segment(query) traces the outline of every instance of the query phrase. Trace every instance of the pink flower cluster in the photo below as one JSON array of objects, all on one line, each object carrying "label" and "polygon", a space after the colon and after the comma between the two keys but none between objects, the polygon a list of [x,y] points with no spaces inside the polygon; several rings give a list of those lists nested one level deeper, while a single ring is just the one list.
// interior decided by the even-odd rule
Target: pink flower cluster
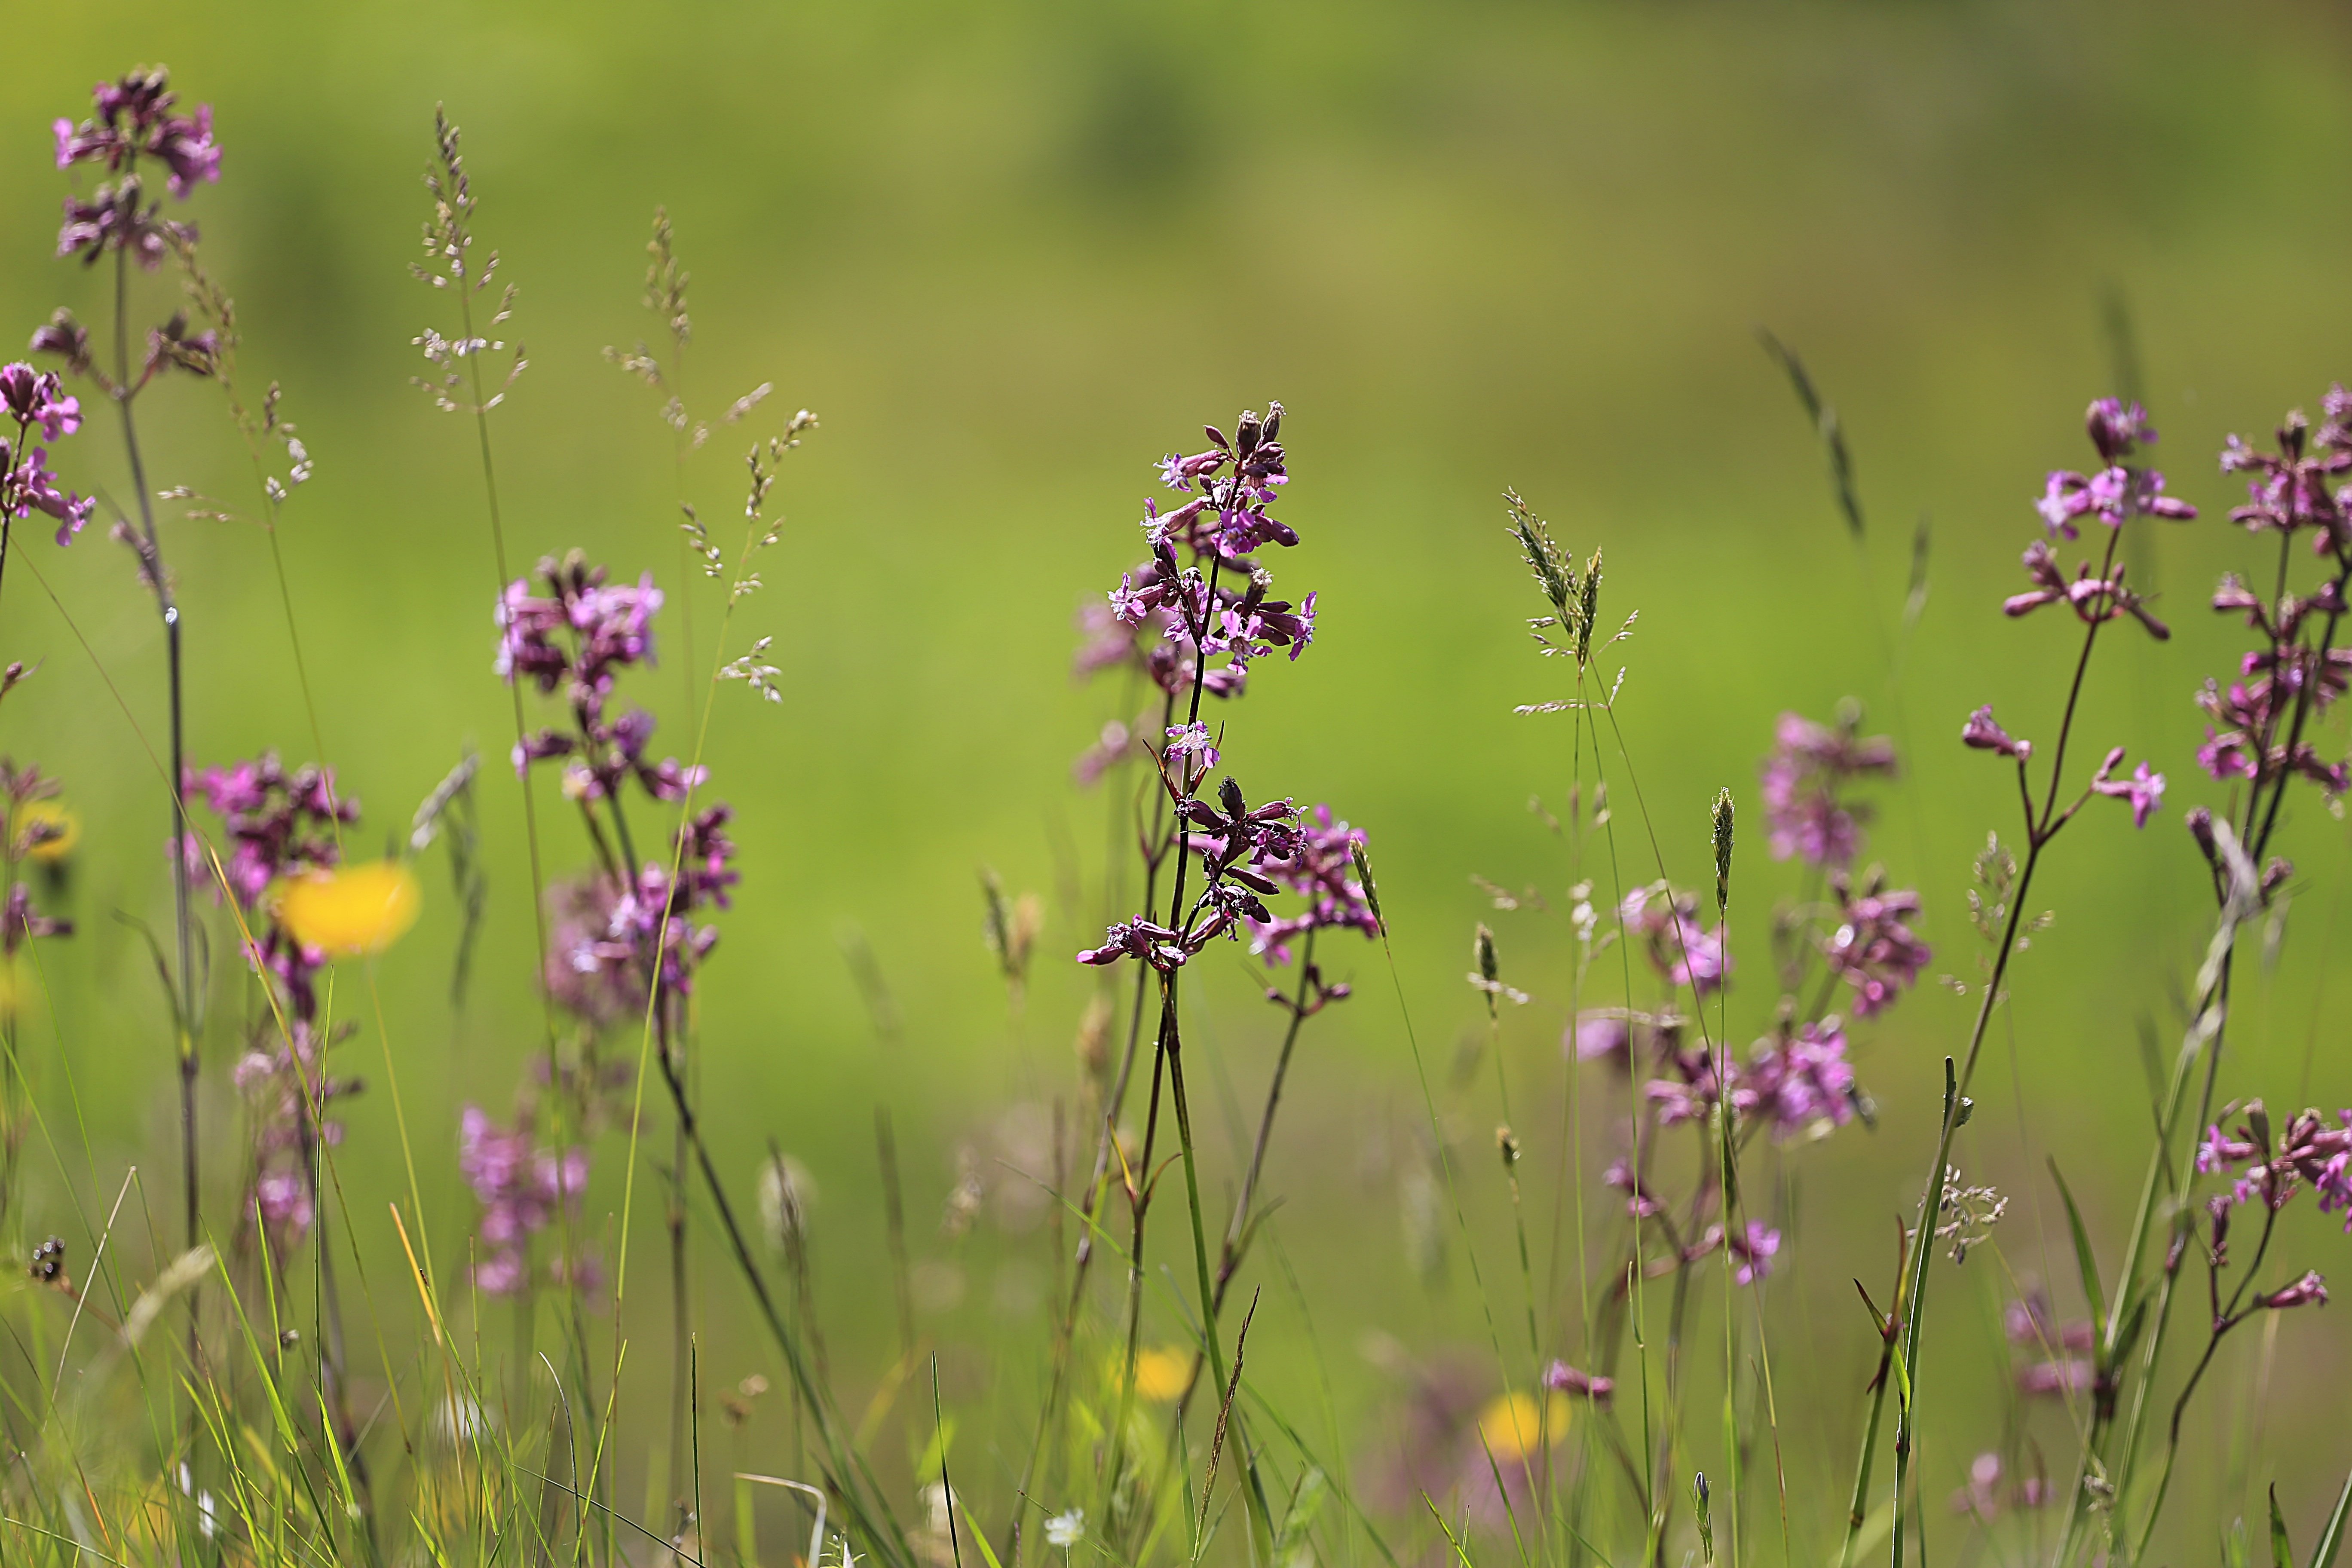
[{"label": "pink flower cluster", "polygon": [[530,1283],[529,1250],[531,1238],[550,1225],[560,1212],[577,1214],[590,1173],[587,1150],[574,1147],[560,1151],[540,1147],[527,1126],[501,1129],[477,1106],[466,1105],[461,1116],[459,1170],[481,1206],[477,1233],[484,1249],[474,1267],[474,1282],[486,1293],[497,1296],[517,1295]]}]

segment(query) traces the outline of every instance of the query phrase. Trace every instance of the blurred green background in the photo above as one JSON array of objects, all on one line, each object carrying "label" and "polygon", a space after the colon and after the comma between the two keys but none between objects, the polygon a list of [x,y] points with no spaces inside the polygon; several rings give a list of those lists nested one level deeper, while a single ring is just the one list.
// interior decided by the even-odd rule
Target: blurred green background
[{"label": "blurred green background", "polygon": [[[2210,458],[2227,431],[2263,432],[2346,372],[2351,217],[2326,172],[2352,128],[2352,26],[2320,4],[226,5],[54,8],[19,16],[0,101],[0,300],[27,333],[56,303],[99,319],[103,278],[52,259],[50,121],[135,60],[216,108],[223,181],[188,204],[246,331],[243,376],[282,384],[318,468],[280,534],[327,749],[384,837],[470,744],[493,858],[475,996],[454,1016],[455,904],[436,860],[422,926],[381,964],[388,1030],[437,1237],[471,1217],[451,1154],[462,1100],[504,1112],[537,1033],[506,692],[490,672],[494,583],[472,433],[408,380],[445,303],[409,276],[436,100],[464,126],[481,234],[520,289],[531,368],[492,421],[517,565],[572,545],[679,588],[669,438],[646,390],[599,358],[656,333],[640,303],[645,237],[657,203],[693,275],[688,398],[706,416],[763,379],[824,427],[785,465],[784,543],[728,650],[772,633],[780,706],[720,690],[709,760],[738,813],[745,879],[702,1004],[713,1134],[746,1179],[771,1136],[815,1173],[821,1294],[846,1386],[865,1390],[891,1353],[870,1108],[894,1106],[950,1399],[992,1407],[958,1461],[1002,1489],[1036,1394],[1046,1254],[1039,1203],[1002,1161],[1034,1162],[1076,1068],[1068,1047],[1099,925],[1106,800],[1071,786],[1069,759],[1124,713],[1067,676],[1073,613],[1131,564],[1150,459],[1279,396],[1295,476],[1284,511],[1305,542],[1275,564],[1284,588],[1321,590],[1319,638],[1229,714],[1227,759],[1255,791],[1330,800],[1370,834],[1423,1047],[1442,1062],[1484,1016],[1462,979],[1473,922],[1492,920],[1518,986],[1505,1047],[1530,1100],[1555,1105],[1568,1005],[1559,915],[1498,914],[1469,879],[1538,885],[1560,907],[1562,847],[1527,808],[1569,782],[1568,725],[1511,706],[1559,694],[1519,626],[1537,603],[1501,530],[1507,483],[1574,546],[1608,550],[1606,609],[1642,612],[1622,654],[1624,733],[1672,869],[1697,882],[1719,784],[1752,801],[1756,764],[1783,709],[1825,717],[1848,694],[1917,765],[1884,795],[1870,851],[1927,897],[1934,973],[1973,972],[1969,858],[2013,826],[2006,769],[1955,743],[1986,700],[2021,734],[2054,725],[2070,627],[2005,620],[2043,471],[2087,458],[2083,405],[2114,385],[2116,301],[2131,324],[2172,488],[2206,509],[2144,561],[2178,635],[2101,650],[2083,744],[2153,758],[2173,782],[2165,812],[2136,836],[2120,809],[2093,811],[2066,837],[2035,901],[2058,918],[2016,974],[1960,1164],[2015,1194],[2000,1263],[1981,1255],[1947,1298],[1931,1376],[1951,1423],[1925,1447],[1928,1509],[1947,1552],[1959,1536],[1941,1500],[2003,1438],[2008,1356],[1990,1309],[2021,1279],[2074,1297],[2043,1155],[2054,1153],[2105,1239],[2126,1223],[2148,1125],[2139,1037],[2177,1041],[2182,992],[2206,935],[2200,869],[2179,809],[2219,794],[2194,770],[2195,683],[2235,657],[2201,593],[2230,564],[2252,564]],[[160,733],[162,659],[125,553],[95,529],[71,551],[22,544],[90,652],[27,572],[10,571],[5,653],[47,662],[0,718],[0,749],[64,779],[86,823],[71,911],[82,921],[47,957],[58,1024],[30,1026],[35,1076],[53,1120],[80,1100],[93,1190],[136,1162],[171,1213],[173,1094],[161,998],[121,911],[168,923]],[[1420,1101],[1385,965],[1369,946],[1339,958],[1360,994],[1309,1029],[1269,1177],[1311,1319],[1271,1289],[1250,1347],[1268,1388],[1318,1401],[1318,1353],[1360,1462],[1395,1422],[1393,1339],[1415,1356],[1485,1342],[1460,1259],[1418,1281],[1399,1185]],[[1772,1282],[1800,1556],[1818,1552],[1841,1509],[1872,1339],[1846,1282],[1882,1287],[1891,1216],[1916,1205],[1940,1058],[1964,1040],[1969,1005],[1927,983],[1855,1049],[1885,1117],[1791,1161],[1801,1195]],[[2167,1537],[2195,1552],[2272,1479],[2307,1540],[2347,1461],[2340,1392],[2352,1371],[2340,1320],[2301,1312],[2227,1351],[2193,1415]],[[266,539],[245,524],[172,522],[167,550],[188,616],[191,756],[310,752]],[[2352,1102],[2343,1014],[2346,831],[2296,801],[2286,848],[2301,874],[2276,965],[2248,961],[2224,1093]],[[1238,960],[1211,964],[1199,1023],[1217,1089],[1210,1185],[1230,1192],[1229,1128],[1254,1113],[1279,1022]],[[236,500],[250,493],[241,448],[210,388],[171,384],[142,403],[152,475]],[[1804,354],[1844,418],[1870,519],[1858,555],[1830,502],[1821,454],[1754,328]],[[1048,896],[1026,1006],[1016,1012],[981,940],[977,868]],[[1445,1096],[1489,1282],[1505,1279],[1507,1213],[1486,1157],[1490,1092]],[[352,1105],[342,1156],[356,1213],[405,1191],[387,1095]],[[218,1028],[206,1045],[216,1149],[232,1140],[238,985],[216,926]],[[1794,891],[1756,829],[1741,841],[1738,942],[1760,955],[1773,899]],[[903,1052],[880,1052],[841,951],[864,931],[906,1018]],[[740,500],[734,431],[688,469],[688,495],[724,536]],[[765,1365],[707,1256],[714,1383]],[[961,1244],[936,1229],[969,1151],[997,1198]],[[102,419],[59,455],[68,477],[128,498]],[[1915,632],[1900,630],[1913,539],[1930,521],[1929,595]],[[2298,1214],[2286,1252],[2326,1270],[2352,1242]],[[1736,995],[1733,1032],[1761,1030],[1775,999],[1761,961]],[[669,717],[663,740],[688,746],[674,661],[637,694]],[[1559,1167],[1556,1111],[1520,1112],[1545,1183]],[[2054,1477],[2069,1462],[2053,1411],[2032,1413]],[[365,1077],[382,1068],[374,1019],[346,1050]],[[617,1142],[600,1153],[599,1213],[618,1201]],[[719,607],[688,584],[700,660]],[[551,864],[586,858],[551,816]],[[141,309],[170,308],[168,279],[142,281]]]}]

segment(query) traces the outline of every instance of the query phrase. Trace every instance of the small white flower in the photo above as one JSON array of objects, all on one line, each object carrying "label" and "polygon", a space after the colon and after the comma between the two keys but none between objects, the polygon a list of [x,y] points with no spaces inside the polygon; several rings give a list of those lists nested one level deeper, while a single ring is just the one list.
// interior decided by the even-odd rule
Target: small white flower
[{"label": "small white flower", "polygon": [[1045,1525],[1046,1540],[1051,1546],[1066,1551],[1075,1546],[1085,1533],[1085,1515],[1082,1508],[1074,1507],[1065,1512],[1049,1517]]}]

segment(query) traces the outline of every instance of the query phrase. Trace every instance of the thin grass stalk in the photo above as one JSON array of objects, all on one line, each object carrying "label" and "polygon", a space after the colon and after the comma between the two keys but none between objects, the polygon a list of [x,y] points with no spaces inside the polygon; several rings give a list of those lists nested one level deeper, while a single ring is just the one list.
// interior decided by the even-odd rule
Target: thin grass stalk
[{"label": "thin grass stalk", "polygon": [[[1008,1529],[1008,1568],[1021,1568],[1024,1518],[1017,1500],[1028,1496],[1050,1433],[1066,1391],[1076,1328],[1094,1250],[1095,1215],[1108,1190],[1111,1163],[1116,1152],[1117,1124],[1128,1093],[1139,1047],[1148,970],[1139,964],[1132,993],[1127,1040],[1110,1093],[1103,1104],[1092,1173],[1081,1199],[1079,1237],[1074,1253],[1071,1283],[1056,1330],[1047,1395],[1015,1491],[1015,1510]],[[1141,841],[1146,872],[1141,907],[1154,908],[1159,870],[1168,850],[1161,838],[1168,805],[1165,789],[1155,788],[1152,826]],[[1175,693],[1163,693],[1162,733],[1173,717]],[[1131,1279],[1129,1295],[1133,1310],[1139,1311],[1139,1284]],[[1131,1384],[1134,1359],[1129,1355],[1125,1373]],[[1114,1436],[1114,1453],[1121,1439]]]},{"label": "thin grass stalk", "polygon": [[1739,1207],[1733,1105],[1729,1092],[1731,1056],[1727,1022],[1731,939],[1728,914],[1733,826],[1732,799],[1727,787],[1718,796],[1713,823],[1718,910],[1726,983],[1718,987],[1718,1030],[1717,1082],[1721,1088],[1717,1111],[1722,1207],[1725,1332],[1724,1420],[1730,1528],[1727,1538],[1730,1568],[1739,1568],[1741,1525],[1741,1470],[1737,1416],[1738,1354],[1737,1351],[1738,1292],[1732,1239],[1738,1231]]}]

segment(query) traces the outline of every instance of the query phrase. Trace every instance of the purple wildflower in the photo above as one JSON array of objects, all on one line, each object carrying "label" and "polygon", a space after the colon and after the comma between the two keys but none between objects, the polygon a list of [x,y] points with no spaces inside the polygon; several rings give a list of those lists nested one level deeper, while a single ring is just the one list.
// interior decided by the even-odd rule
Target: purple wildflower
[{"label": "purple wildflower", "polygon": [[[1200,858],[1205,885],[1180,926],[1171,928],[1141,916],[1110,926],[1101,945],[1076,954],[1077,963],[1104,966],[1131,957],[1167,973],[1181,966],[1218,936],[1235,936],[1244,925],[1255,930],[1275,922],[1262,899],[1282,890],[1277,876],[1312,879],[1317,874],[1301,865],[1303,834],[1292,802],[1283,799],[1251,807],[1239,783],[1229,774],[1220,782],[1216,805],[1193,796],[1198,773],[1180,780],[1162,773],[1183,828],[1184,850]],[[1340,845],[1350,842],[1344,823],[1329,830]]]},{"label": "purple wildflower", "polygon": [[1252,951],[1273,963],[1286,963],[1290,957],[1288,943],[1295,938],[1318,929],[1353,929],[1370,938],[1380,935],[1380,924],[1370,910],[1363,885],[1353,877],[1355,850],[1368,842],[1365,833],[1335,817],[1328,804],[1317,805],[1301,822],[1289,854],[1261,857],[1255,868],[1286,889],[1300,895],[1307,902],[1298,913],[1269,921],[1249,921]]},{"label": "purple wildflower", "polygon": [[1663,1212],[1663,1205],[1635,1173],[1629,1161],[1621,1157],[1611,1163],[1603,1172],[1603,1184],[1626,1194],[1626,1209],[1629,1216],[1637,1220],[1653,1216]]},{"label": "purple wildflower", "polygon": [[61,117],[53,123],[58,169],[83,163],[102,163],[112,174],[130,169],[142,155],[157,159],[166,165],[173,195],[185,198],[198,182],[217,182],[221,152],[213,140],[211,107],[200,105],[193,116],[173,113],[178,100],[168,87],[168,70],[154,68],[128,73],[116,83],[99,83],[93,89],[95,116],[78,124]]},{"label": "purple wildflower", "polygon": [[[1190,456],[1171,455],[1158,463],[1163,483],[1192,498],[1165,512],[1147,499],[1143,521],[1150,558],[1127,574],[1106,599],[1108,616],[1092,606],[1080,619],[1086,637],[1076,659],[1081,675],[1137,660],[1160,689],[1175,698],[1198,686],[1210,696],[1235,697],[1245,685],[1250,662],[1284,647],[1295,660],[1314,637],[1318,607],[1314,593],[1297,603],[1271,596],[1271,575],[1250,556],[1267,545],[1295,546],[1298,534],[1265,510],[1287,479],[1286,453],[1276,437],[1283,412],[1276,403],[1263,418],[1244,411],[1233,439],[1210,427],[1211,448]],[[1191,552],[1192,565],[1180,563],[1178,546]]]},{"label": "purple wildflower", "polygon": [[2047,1300],[2037,1291],[2006,1302],[2003,1310],[2004,1331],[2012,1344],[2046,1352],[2059,1350],[2088,1352],[2097,1336],[2095,1327],[2086,1320],[2078,1320],[2053,1326]]},{"label": "purple wildflower", "polygon": [[2124,748],[2116,747],[2110,752],[2089,787],[2097,794],[2129,800],[2136,828],[2144,827],[2148,816],[2161,802],[2166,782],[2162,773],[2152,773],[2147,763],[2141,762],[2128,779],[2116,779],[2109,776],[2126,754]]},{"label": "purple wildflower", "polygon": [[307,1233],[316,1215],[305,1175],[299,1170],[278,1169],[262,1173],[254,1183],[254,1204],[262,1222],[272,1233],[272,1253],[282,1253],[286,1247]]},{"label": "purple wildflower", "polygon": [[1554,1360],[1543,1373],[1543,1385],[1551,1392],[1573,1394],[1588,1398],[1603,1406],[1611,1404],[1614,1386],[1612,1378],[1588,1373],[1561,1361]]},{"label": "purple wildflower", "polygon": [[1570,1026],[1565,1044],[1579,1061],[1606,1060],[1623,1069],[1631,1069],[1631,1020],[1622,1009],[1605,1009],[1581,1013]]},{"label": "purple wildflower", "polygon": [[[1760,1222],[1750,1221],[1729,1237],[1729,1249],[1734,1261],[1734,1280],[1737,1285],[1748,1286],[1769,1276],[1781,1242],[1780,1233]],[[1687,1258],[1703,1257],[1725,1244],[1726,1233],[1721,1226],[1711,1226]]]},{"label": "purple wildflower", "polygon": [[2126,613],[2137,617],[2157,640],[2168,640],[2170,629],[2146,609],[2144,598],[2125,585],[2123,565],[2116,565],[2113,577],[2094,578],[2089,562],[2081,563],[2074,579],[2067,579],[2046,542],[2035,540],[2025,550],[2021,560],[2035,586],[2028,592],[2013,595],[2004,601],[2004,613],[2012,617],[2021,616],[2047,604],[2064,603],[2085,624],[2102,623]]},{"label": "purple wildflower", "polygon": [[1114,720],[1105,723],[1095,743],[1078,755],[1071,764],[1072,778],[1081,787],[1090,787],[1112,768],[1134,754],[1137,733],[1142,723],[1139,718],[1135,725]]},{"label": "purple wildflower", "polygon": [[2239,677],[2225,689],[2209,679],[2196,700],[2210,721],[2205,742],[2197,753],[2200,763],[2215,779],[2247,776],[2260,787],[2288,774],[2302,774],[2335,796],[2352,787],[2352,768],[2323,760],[2312,742],[2294,739],[2292,717],[2298,704],[2307,701],[2311,711],[2325,711],[2352,685],[2352,649],[2316,645],[2303,635],[2314,616],[2337,616],[2345,609],[2336,583],[2330,581],[2307,598],[2286,594],[2276,606],[2265,605],[2231,575],[2224,577],[2211,603],[2218,612],[2244,614],[2251,626],[2264,635],[2266,646],[2249,651],[2240,661]]},{"label": "purple wildflower", "polygon": [[1858,808],[1848,807],[1838,793],[1849,781],[1866,776],[1891,776],[1896,769],[1893,742],[1885,737],[1859,738],[1857,710],[1842,710],[1835,731],[1789,711],[1780,716],[1774,749],[1762,763],[1762,794],[1769,824],[1770,850],[1776,860],[1799,856],[1814,865],[1850,865],[1859,847]]},{"label": "purple wildflower", "polygon": [[1196,721],[1185,725],[1173,727],[1167,730],[1167,756],[1179,760],[1184,776],[1195,783],[1218,765],[1221,756],[1206,723]]},{"label": "purple wildflower", "polygon": [[53,123],[58,168],[87,163],[102,166],[111,177],[96,186],[89,197],[68,195],[57,255],[80,254],[91,264],[110,251],[128,251],[144,267],[153,268],[171,247],[194,243],[194,227],[162,217],[160,202],[148,202],[138,165],[142,158],[162,163],[172,195],[184,200],[196,184],[218,180],[220,151],[212,135],[211,110],[204,105],[192,117],[173,112],[176,101],[164,71],[159,68],[129,74],[115,84],[100,83],[94,90],[96,114],[78,125],[62,118]]},{"label": "purple wildflower", "polygon": [[2217,1124],[2210,1127],[2199,1148],[2196,1163],[2200,1173],[2231,1175],[2231,1203],[2261,1202],[2273,1210],[2283,1208],[2304,1184],[2311,1187],[2322,1212],[2347,1211],[2346,1232],[2352,1235],[2352,1110],[2342,1112],[2332,1126],[2316,1110],[2305,1110],[2274,1132],[2261,1100],[2246,1105],[2245,1121],[2231,1137]]},{"label": "purple wildflower", "polygon": [[38,424],[47,440],[55,441],[78,430],[82,421],[78,399],[65,394],[58,374],[39,372],[27,363],[17,362],[0,368],[0,404],[21,430]]},{"label": "purple wildflower", "polygon": [[2321,552],[2352,547],[2352,520],[2347,520],[2344,498],[2329,482],[2352,468],[2352,395],[2338,383],[2322,399],[2323,421],[2315,437],[2302,412],[2291,410],[2276,433],[2276,452],[2256,451],[2236,434],[2229,437],[2219,463],[2223,472],[2246,472],[2250,503],[2231,510],[2231,520],[2253,532],[2315,531],[2315,550]]},{"label": "purple wildflower", "polygon": [[1627,894],[1619,912],[1621,924],[1628,937],[1640,940],[1654,970],[1672,984],[1690,986],[1701,997],[1722,985],[1732,965],[1719,924],[1712,932],[1702,929],[1696,918],[1697,902],[1694,895],[1675,893],[1662,881]]},{"label": "purple wildflower", "polygon": [[0,902],[0,958],[12,959],[26,941],[71,934],[74,928],[70,921],[42,915],[33,909],[31,889],[23,882],[13,883],[4,902]]},{"label": "purple wildflower", "polygon": [[2097,1380],[2092,1362],[2082,1358],[2070,1356],[2053,1360],[2031,1363],[2017,1370],[2017,1382],[2020,1393],[2031,1397],[2060,1397],[2077,1396],[2092,1392]]},{"label": "purple wildflower", "polygon": [[[331,770],[311,764],[288,773],[274,752],[225,768],[186,769],[183,779],[183,795],[201,798],[222,818],[229,846],[222,868],[229,891],[245,910],[262,909],[267,889],[289,877],[331,868],[340,860],[337,828],[359,820],[358,802],[337,796]],[[293,1021],[300,1024],[317,1016],[312,978],[329,955],[300,942],[272,912],[260,925],[245,954],[257,971],[275,977],[285,991]],[[180,846],[192,877],[212,879],[211,863],[193,833]]]},{"label": "purple wildflower", "polygon": [[576,550],[562,561],[543,558],[538,569],[548,594],[535,596],[521,579],[504,589],[495,614],[501,636],[494,668],[509,681],[527,679],[544,694],[561,694],[573,719],[571,733],[546,729],[522,738],[512,752],[519,774],[535,761],[565,758],[564,789],[571,797],[593,801],[612,797],[631,778],[652,798],[667,804],[680,801],[708,779],[707,769],[685,766],[673,758],[651,762],[647,750],[656,721],[642,708],[613,711],[609,703],[620,672],[654,659],[651,618],[664,602],[648,572],[635,584],[610,584],[603,566],[591,566]]},{"label": "purple wildflower", "polygon": [[1990,750],[2021,762],[2030,757],[2032,748],[2031,742],[2013,739],[1993,718],[1991,707],[1988,704],[1975,710],[1964,727],[1961,738],[1964,745],[1976,749]]},{"label": "purple wildflower", "polygon": [[1773,1121],[1777,1136],[1785,1139],[1840,1126],[1852,1120],[1854,1074],[1846,1058],[1846,1040],[1837,1018],[1806,1023],[1785,1039],[1768,1041],[1749,1063],[1747,1070],[1760,1110]]},{"label": "purple wildflower", "polygon": [[2184,520],[2196,516],[2193,507],[2164,494],[2164,475],[2153,469],[2131,468],[2124,462],[2138,447],[2153,443],[2158,437],[2138,404],[2125,405],[2114,398],[2093,402],[2086,414],[2086,428],[2105,467],[2091,476],[2070,470],[2052,471],[2037,507],[2050,531],[2071,540],[2078,536],[2074,520],[2092,513],[2110,527],[2119,527],[2133,515]]},{"label": "purple wildflower", "polygon": [[343,1124],[328,1113],[332,1101],[362,1090],[360,1079],[335,1077],[326,1071],[325,1052],[335,1042],[323,1038],[302,993],[295,993],[284,1034],[268,1023],[235,1066],[232,1080],[247,1102],[253,1132],[254,1174],[247,1200],[247,1215],[257,1213],[268,1232],[274,1261],[306,1235],[315,1217],[315,1195],[310,1173],[317,1139],[331,1146],[342,1142]]},{"label": "purple wildflower", "polygon": [[2284,1310],[2310,1304],[2326,1305],[2329,1299],[2323,1277],[2316,1271],[2307,1271],[2301,1279],[2280,1289],[2261,1298],[2263,1307],[2273,1310]]},{"label": "purple wildflower", "polygon": [[[5,479],[0,479],[0,507],[10,519],[24,519],[37,510],[59,522],[55,537],[58,546],[68,544],[87,522],[95,504],[91,500],[74,495],[58,485],[55,474],[47,467],[47,454],[44,447],[33,447],[5,470]],[[0,464],[6,464],[13,455],[9,442],[0,439]]]},{"label": "purple wildflower", "polygon": [[468,1103],[460,1113],[459,1170],[482,1208],[477,1229],[485,1252],[475,1271],[476,1284],[488,1295],[518,1294],[529,1282],[528,1249],[531,1238],[563,1211],[577,1213],[589,1176],[589,1155],[582,1147],[556,1150],[538,1146],[526,1122],[509,1130],[499,1127],[478,1107]]},{"label": "purple wildflower", "polygon": [[226,868],[229,886],[242,905],[251,909],[271,883],[298,871],[331,868],[338,859],[335,826],[358,821],[358,803],[336,795],[331,770],[309,764],[289,774],[274,752],[260,757],[225,768],[188,769],[184,781],[184,794],[201,796],[222,819],[232,846]]},{"label": "purple wildflower", "polygon": [[1883,873],[1874,870],[1858,894],[1843,873],[1832,873],[1832,886],[1841,908],[1841,922],[1820,944],[1828,964],[1855,990],[1854,1015],[1866,1017],[1891,1006],[1903,991],[1912,988],[1933,951],[1917,938],[1907,922],[1920,912],[1921,901],[1916,891],[1885,889]]}]

